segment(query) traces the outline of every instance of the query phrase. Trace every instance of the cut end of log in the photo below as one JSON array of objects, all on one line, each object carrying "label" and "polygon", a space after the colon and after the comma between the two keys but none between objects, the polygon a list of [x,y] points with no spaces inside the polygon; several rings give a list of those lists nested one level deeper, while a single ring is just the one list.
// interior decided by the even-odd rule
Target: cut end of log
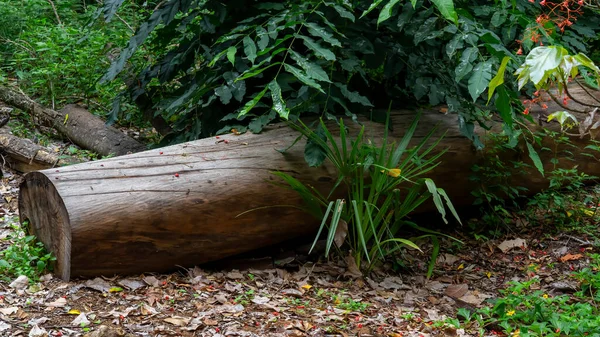
[{"label": "cut end of log", "polygon": [[[64,203],[56,188],[47,176],[38,172],[27,173],[27,178],[21,186],[19,194],[20,201],[19,204],[20,223],[28,222],[28,229],[30,233],[34,235],[43,243],[44,247],[56,257],[56,261],[54,267],[54,271],[62,280],[69,280],[70,276],[71,256],[71,228],[69,216]],[[47,210],[43,212],[39,210]]]}]

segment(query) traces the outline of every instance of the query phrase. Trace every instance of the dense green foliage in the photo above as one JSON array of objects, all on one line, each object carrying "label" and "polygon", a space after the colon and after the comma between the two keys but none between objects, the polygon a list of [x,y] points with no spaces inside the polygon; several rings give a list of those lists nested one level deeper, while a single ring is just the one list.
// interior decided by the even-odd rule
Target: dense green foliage
[{"label": "dense green foliage", "polygon": [[[133,33],[125,19],[135,26],[135,22],[144,16],[144,8],[131,3],[124,4],[121,10],[123,21],[117,20],[107,23],[100,21],[90,26],[97,8],[79,0],[55,1],[56,15],[47,0],[24,0],[22,1],[0,1],[0,80],[7,82],[16,81],[23,90],[43,104],[58,108],[68,103],[79,102],[89,105],[91,110],[103,114],[107,113],[117,92],[124,89],[123,81],[117,81],[100,85],[98,81],[117,53],[116,46],[124,44]],[[133,61],[142,65],[147,56],[142,50]],[[140,120],[127,105],[127,117]]]},{"label": "dense green foliage", "polygon": [[57,259],[46,251],[42,243],[35,241],[35,237],[26,234],[26,230],[17,223],[18,219],[9,219],[5,217],[5,221],[9,223],[14,233],[5,239],[11,243],[5,250],[0,251],[0,278],[6,280],[23,275],[27,276],[32,281],[37,281],[42,274],[52,270],[52,263]]},{"label": "dense green foliage", "polygon": [[[289,1],[284,3],[269,3],[237,0],[227,2],[211,1],[171,0],[155,11],[146,23],[142,25],[103,79],[111,80],[127,67],[127,62],[145,40],[159,56],[155,62],[140,73],[128,92],[134,99],[145,94],[153,99],[158,109],[174,126],[177,141],[228,131],[232,127],[259,132],[266,123],[276,118],[293,119],[306,113],[355,115],[388,104],[392,99],[398,107],[409,101],[434,105],[446,102],[450,113],[456,113],[461,130],[481,147],[473,132],[474,123],[483,123],[497,112],[510,129],[522,110],[515,81],[498,87],[490,105],[486,106],[487,97],[484,92],[505,56],[515,60],[539,44],[561,44],[572,52],[588,52],[586,44],[596,40],[600,26],[597,15],[584,8],[576,24],[559,30],[556,23],[549,21],[539,24],[536,20],[544,10],[539,4],[524,0],[487,2],[455,1],[455,9],[448,6],[453,1],[370,2]],[[106,6],[114,9],[121,1],[107,1]],[[514,71],[519,62],[513,63],[507,69]]]}]

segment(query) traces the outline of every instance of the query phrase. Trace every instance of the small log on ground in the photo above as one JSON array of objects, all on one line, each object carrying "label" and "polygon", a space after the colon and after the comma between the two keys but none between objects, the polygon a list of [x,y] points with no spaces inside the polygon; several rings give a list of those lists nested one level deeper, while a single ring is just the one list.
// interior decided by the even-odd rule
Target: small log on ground
[{"label": "small log on ground", "polygon": [[69,156],[60,157],[60,154],[51,153],[45,148],[28,139],[23,139],[7,133],[0,133],[0,154],[2,157],[1,165],[23,173],[40,170],[48,169],[56,167],[70,165],[82,162],[83,161]]},{"label": "small log on ground", "polygon": [[[295,192],[271,185],[273,170],[286,172],[325,193],[336,181],[335,170],[329,165],[319,168],[308,168],[303,157],[303,141],[283,154],[274,150],[288,147],[298,137],[294,131],[280,124],[268,127],[263,134],[225,135],[130,155],[27,174],[21,186],[19,205],[21,221],[29,220],[31,230],[57,258],[56,273],[65,280],[71,277],[136,273],[172,270],[176,265],[190,266],[226,257],[314,232],[318,222],[297,208],[303,204]],[[473,182],[469,180],[470,168],[485,159],[458,130],[455,116],[429,111],[424,113],[413,140],[419,143],[434,125],[441,123],[439,133],[447,132],[441,146],[448,149],[440,166],[428,175],[449,193],[455,205],[469,205],[472,201]],[[414,116],[413,110],[393,113],[394,136],[401,137]],[[543,189],[547,183],[532,167],[522,184],[532,191]],[[376,140],[381,139],[384,131],[382,124],[361,120],[366,126],[366,137]],[[589,174],[600,175],[600,167],[594,159],[578,155],[579,165],[584,158],[592,164],[585,166]],[[552,155],[541,152],[542,160],[549,165]],[[515,152],[515,159],[527,158],[526,152]],[[348,123],[352,134],[356,135],[357,124]],[[476,130],[485,139],[483,129]]]},{"label": "small log on ground", "polygon": [[117,156],[141,151],[145,150],[145,146],[122,132],[112,127],[108,126],[99,118],[93,115],[83,108],[76,105],[68,105],[60,111],[49,109],[42,106],[23,94],[5,86],[0,86],[0,101],[12,106],[31,113],[36,117],[40,118],[46,124],[54,128],[71,141],[81,147],[95,152],[101,155],[105,156],[113,154]]}]

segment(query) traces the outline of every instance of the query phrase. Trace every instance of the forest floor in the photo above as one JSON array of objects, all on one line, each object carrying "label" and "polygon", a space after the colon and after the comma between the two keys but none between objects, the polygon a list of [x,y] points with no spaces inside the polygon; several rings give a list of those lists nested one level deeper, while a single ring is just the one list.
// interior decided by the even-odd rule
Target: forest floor
[{"label": "forest floor", "polygon": [[[404,257],[409,269],[398,269],[390,264],[377,269],[367,278],[346,267],[342,261],[312,262],[300,253],[286,250],[282,255],[253,259],[252,268],[244,269],[244,263],[229,262],[167,274],[148,274],[125,277],[101,278],[64,282],[48,273],[36,283],[14,277],[0,281],[0,336],[319,336],[482,336],[503,335],[497,326],[470,324],[456,326],[450,323],[460,309],[472,311],[491,306],[490,301],[498,297],[509,281],[540,280],[533,286],[551,296],[573,292],[579,285],[570,274],[588,266],[590,262],[589,253],[597,252],[597,244],[579,229],[555,234],[549,229],[518,221],[513,232],[496,238],[450,232],[464,243],[444,240],[433,276],[429,279],[425,278],[429,254],[415,252]],[[6,171],[0,187],[2,198],[0,202],[0,252],[13,243],[18,215],[17,203],[19,175]]]}]

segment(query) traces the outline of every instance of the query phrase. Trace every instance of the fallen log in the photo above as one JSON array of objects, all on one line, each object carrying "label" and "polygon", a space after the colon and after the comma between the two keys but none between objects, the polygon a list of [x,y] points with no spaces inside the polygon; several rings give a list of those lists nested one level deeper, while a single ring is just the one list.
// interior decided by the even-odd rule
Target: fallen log
[{"label": "fallen log", "polygon": [[59,154],[50,152],[45,148],[28,139],[23,139],[7,133],[0,133],[0,154],[3,158],[1,165],[23,173],[76,164],[83,161],[69,156],[62,156]]},{"label": "fallen log", "polygon": [[63,135],[67,137],[73,143],[85,149],[93,151],[103,156],[114,155],[121,155],[143,151],[145,146],[116,129],[107,125],[99,118],[93,115],[83,108],[76,105],[67,105],[61,111],[57,111],[50,109],[44,107],[23,94],[5,86],[0,86],[0,100],[7,104],[33,114],[36,117],[40,118],[45,124],[54,128]]},{"label": "fallen log", "polygon": [[[297,133],[282,124],[267,127],[263,134],[225,135],[119,157],[26,174],[20,190],[19,209],[21,222],[28,221],[31,230],[57,258],[56,273],[65,280],[71,277],[139,273],[149,271],[168,271],[177,266],[191,266],[233,255],[303,235],[314,233],[317,221],[298,209],[302,200],[291,190],[274,187],[272,171],[284,171],[322,192],[328,191],[336,180],[335,171],[329,164],[319,168],[308,168],[303,157],[303,146],[296,145],[283,154],[275,150],[287,147],[296,139]],[[439,124],[438,135],[447,132],[441,146],[448,149],[440,165],[428,175],[449,193],[455,206],[471,204],[473,198],[471,194],[474,184],[469,178],[471,165],[485,161],[485,153],[476,151],[471,142],[459,133],[455,116],[426,110],[412,140],[418,143],[434,125]],[[394,136],[401,137],[414,116],[414,111],[400,111],[393,114]],[[547,183],[532,166],[522,183],[533,192],[546,187]],[[600,175],[600,167],[595,160],[577,153],[577,163],[591,174]],[[383,138],[384,125],[363,120],[367,137],[376,140]],[[550,169],[552,154],[540,152],[541,159]],[[515,151],[513,159],[528,160],[526,152]],[[349,123],[351,134],[356,134],[357,124]],[[484,129],[476,128],[476,132],[486,141]],[[563,161],[562,165],[575,165],[570,161]],[[584,152],[582,139],[578,151]]]}]

